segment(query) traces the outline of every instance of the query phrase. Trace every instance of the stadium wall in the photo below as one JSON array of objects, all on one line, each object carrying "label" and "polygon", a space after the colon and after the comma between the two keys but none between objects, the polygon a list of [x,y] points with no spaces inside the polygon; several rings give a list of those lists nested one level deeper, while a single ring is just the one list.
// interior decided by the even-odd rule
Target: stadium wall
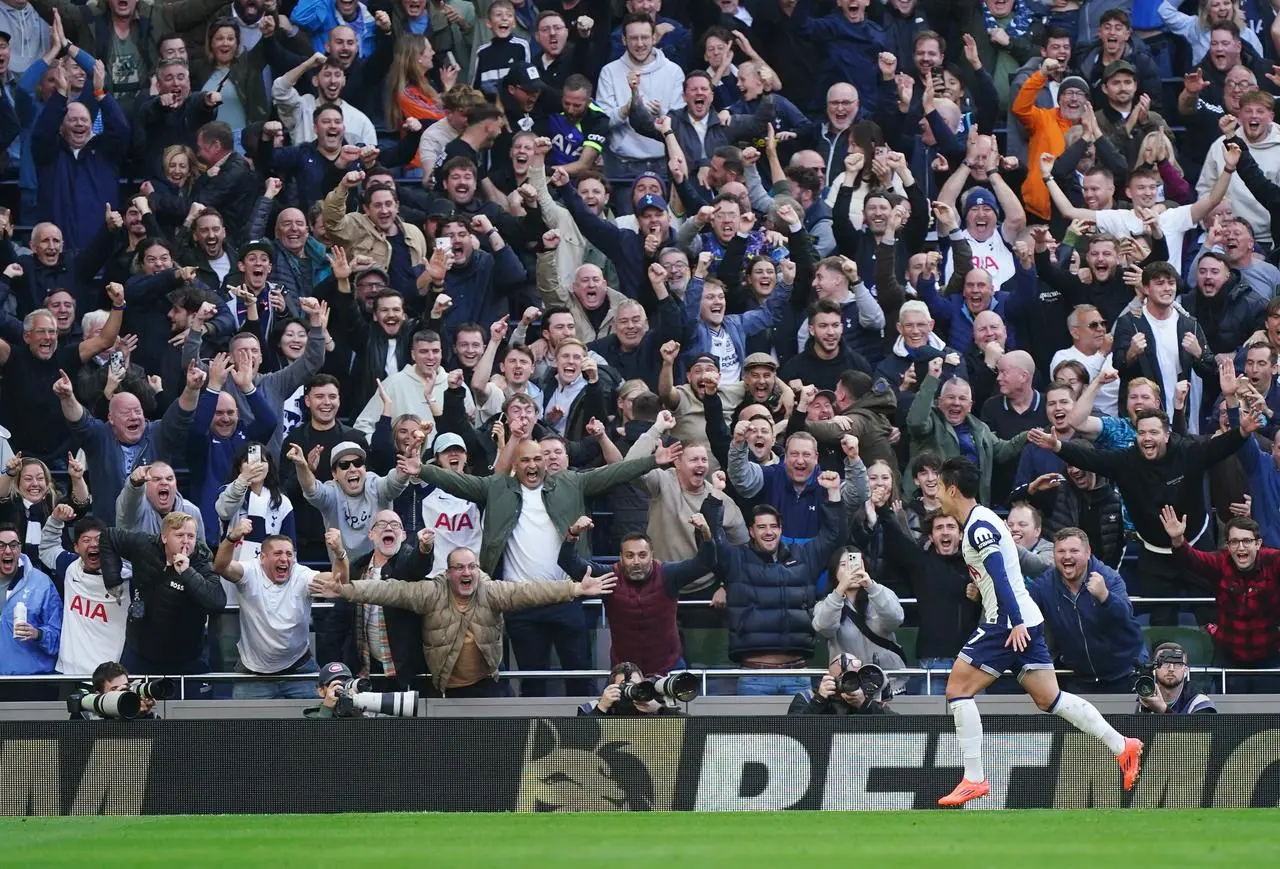
[{"label": "stadium wall", "polygon": [[[578,718],[290,721],[219,721],[0,723],[0,815],[275,813],[378,811],[849,810],[930,808],[961,776],[960,757],[949,717],[875,718],[671,718],[644,720]],[[1273,807],[1280,803],[1280,716],[1116,717],[1112,719],[1122,731],[1146,740],[1143,775],[1131,795],[1122,792],[1118,766],[1102,746],[1051,717],[1001,716],[986,720],[985,762],[993,793],[974,808],[1185,807]]]}]

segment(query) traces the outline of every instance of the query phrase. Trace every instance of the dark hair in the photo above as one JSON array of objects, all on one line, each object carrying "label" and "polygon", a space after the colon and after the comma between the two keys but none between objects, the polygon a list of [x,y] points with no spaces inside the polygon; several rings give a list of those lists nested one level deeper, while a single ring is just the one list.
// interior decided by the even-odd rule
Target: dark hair
[{"label": "dark hair", "polygon": [[607,196],[612,196],[612,186],[606,177],[599,170],[593,169],[586,169],[579,172],[574,182],[575,188],[585,180],[596,180],[604,187]]},{"label": "dark hair", "polygon": [[1111,21],[1117,21],[1125,27],[1131,29],[1131,19],[1128,13],[1122,9],[1111,9],[1102,13],[1099,19],[1099,27]]},{"label": "dark hair", "polygon": [[97,532],[101,532],[105,530],[107,526],[100,519],[90,516],[79,520],[72,527],[71,533],[73,544],[78,543],[81,537],[87,533]]},{"label": "dark hair", "polygon": [[711,156],[720,158],[726,170],[742,175],[745,173],[745,164],[743,163],[742,150],[736,146],[730,145],[725,145],[715,149]]},{"label": "dark hair", "polygon": [[1069,384],[1064,382],[1055,380],[1046,387],[1043,394],[1046,398],[1050,392],[1057,391],[1064,391],[1068,393],[1074,401],[1075,397],[1074,388]]},{"label": "dark hair", "polygon": [[648,535],[640,532],[633,532],[623,536],[619,544],[624,545],[630,541],[642,541],[649,545],[652,549],[652,541]]},{"label": "dark hair", "polygon": [[816,196],[820,194],[824,186],[822,177],[818,171],[810,167],[798,166],[790,166],[785,171],[785,175],[797,188],[808,191]]},{"label": "dark hair", "polygon": [[645,23],[649,25],[651,29],[656,29],[655,22],[647,15],[643,13],[629,13],[623,17],[620,26],[620,32],[625,36],[625,30],[627,26],[636,23]]},{"label": "dark hair", "polygon": [[1143,268],[1141,277],[1141,281],[1144,286],[1148,285],[1158,278],[1166,277],[1178,282],[1179,278],[1178,272],[1170,263],[1163,261],[1159,261],[1150,264]]},{"label": "dark hair", "polygon": [[1078,538],[1083,542],[1086,548],[1091,548],[1091,543],[1087,534],[1083,529],[1073,526],[1069,526],[1060,529],[1053,535],[1052,539],[1055,544],[1061,541],[1072,538]]},{"label": "dark hair", "polygon": [[506,350],[502,357],[503,362],[513,353],[521,354],[529,358],[531,362],[535,362],[533,352],[527,345],[518,343],[513,343],[508,345]]},{"label": "dark hair", "polygon": [[459,155],[451,158],[443,164],[440,171],[442,179],[447,179],[451,172],[459,169],[471,172],[474,178],[479,174],[475,163],[469,158],[463,155]]},{"label": "dark hair", "polygon": [[856,400],[864,395],[872,388],[872,377],[861,370],[851,369],[842,373],[838,379],[838,383],[843,386],[846,392]]},{"label": "dark hair", "polygon": [[[292,547],[296,547],[292,538],[283,534],[274,534],[266,537],[264,539],[260,544],[263,549],[272,542],[281,541],[288,543]],[[273,507],[278,505],[273,505]]]},{"label": "dark hair", "polygon": [[981,475],[976,464],[966,457],[958,456],[946,460],[939,471],[939,476],[944,487],[956,487],[964,498],[975,499],[979,496],[981,480]]},{"label": "dark hair", "polygon": [[1169,426],[1169,420],[1163,408],[1145,408],[1138,411],[1135,415],[1135,430],[1137,423],[1147,419],[1158,419],[1161,423],[1163,428],[1168,432]]},{"label": "dark hair", "polygon": [[456,340],[459,334],[466,332],[477,332],[481,334],[482,338],[486,333],[485,328],[478,323],[469,321],[461,324],[454,329],[454,340],[456,345]]},{"label": "dark hair", "polygon": [[141,266],[146,250],[158,246],[166,250],[176,260],[174,248],[168,241],[159,236],[148,236],[141,240],[136,248],[135,259],[136,265]]},{"label": "dark hair", "polygon": [[308,394],[311,390],[324,386],[332,386],[336,388],[341,392],[341,386],[340,382],[334,375],[326,373],[320,373],[311,378],[305,385],[305,390]]},{"label": "dark hair", "polygon": [[542,318],[544,324],[549,324],[549,319],[553,316],[560,314],[567,314],[573,317],[573,312],[567,307],[560,305],[551,305],[544,310]]},{"label": "dark hair", "polygon": [[921,522],[921,527],[926,535],[931,535],[937,521],[949,518],[956,522],[959,527],[959,521],[952,516],[940,509],[927,512],[924,516]]},{"label": "dark hair", "polygon": [[91,679],[94,692],[101,693],[106,683],[122,676],[127,676],[128,672],[119,662],[109,661],[100,664],[94,669]]},{"label": "dark hair", "polygon": [[686,76],[684,84],[687,85],[690,80],[696,78],[705,79],[710,86],[711,82],[711,76],[704,70],[693,70]]},{"label": "dark hair", "polygon": [[1261,529],[1259,523],[1255,520],[1251,518],[1242,516],[1234,516],[1225,524],[1226,532],[1235,529],[1242,530],[1251,533],[1256,537],[1261,535]]},{"label": "dark hair", "polygon": [[1235,39],[1240,40],[1240,29],[1234,22],[1230,20],[1215,24],[1210,27],[1210,32],[1217,30],[1224,31],[1230,33]]},{"label": "dark hair", "polygon": [[835,314],[841,316],[843,325],[843,310],[839,304],[829,299],[821,299],[811,304],[807,315],[807,319],[810,323],[819,314]]},{"label": "dark hair", "polygon": [[652,392],[642,392],[632,400],[632,414],[635,419],[641,421],[652,421],[656,419],[662,408],[660,398]]},{"label": "dark hair", "polygon": [[1071,32],[1061,26],[1055,25],[1050,25],[1045,29],[1043,39],[1045,43],[1052,39],[1061,39],[1065,38],[1073,42],[1075,41],[1072,36]]},{"label": "dark hair", "polygon": [[567,453],[568,443],[564,437],[557,433],[548,433],[539,438],[538,441],[541,444],[549,442],[558,442],[564,447]]},{"label": "dark hair", "polygon": [[[259,441],[249,441],[233,460],[227,482],[235,481],[247,460],[249,448],[255,445],[261,447],[261,453],[269,468],[263,481],[263,486],[270,494],[269,504],[272,509],[279,508],[282,498],[282,488],[280,484],[278,463],[274,453],[263,443]],[[313,384],[308,384],[308,388],[315,384],[313,378]],[[317,375],[318,378],[327,375]],[[245,497],[247,502],[248,492]]]},{"label": "dark hair", "polygon": [[234,150],[234,135],[232,129],[227,123],[220,121],[211,121],[201,126],[197,132],[197,139],[219,145],[223,150],[230,151]]},{"label": "dark hair", "polygon": [[373,299],[372,308],[376,313],[379,302],[385,299],[392,298],[400,300],[403,306],[404,299],[403,295],[392,287],[387,287],[377,292]]},{"label": "dark hair", "polygon": [[313,124],[317,122],[322,113],[326,111],[334,111],[343,116],[342,108],[338,104],[331,102],[325,102],[317,105],[312,114]]},{"label": "dark hair", "polygon": [[782,523],[782,519],[780,511],[775,507],[770,504],[757,504],[752,511],[750,525],[754,525],[755,518],[762,516],[772,516],[778,523],[780,527]]},{"label": "dark hair", "polygon": [[938,454],[931,451],[925,451],[920,453],[911,461],[910,472],[913,478],[926,469],[931,469],[936,472],[940,470],[943,464],[943,460]]}]

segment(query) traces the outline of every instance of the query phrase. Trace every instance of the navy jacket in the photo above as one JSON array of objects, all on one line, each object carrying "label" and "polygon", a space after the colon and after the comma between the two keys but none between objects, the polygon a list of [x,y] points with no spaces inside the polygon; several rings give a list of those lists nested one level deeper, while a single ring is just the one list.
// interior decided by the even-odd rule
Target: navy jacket
[{"label": "navy jacket", "polygon": [[774,555],[766,555],[751,545],[730,544],[722,526],[723,504],[712,497],[703,504],[703,513],[712,531],[717,560],[717,575],[726,585],[729,626],[729,658],[735,662],[758,653],[788,653],[807,660],[814,652],[815,638],[812,622],[817,576],[826,568],[827,562],[848,533],[846,513],[841,502],[824,501],[820,510],[820,529],[815,539],[801,544],[781,544]]},{"label": "navy jacket", "polygon": [[33,130],[31,144],[39,178],[36,215],[36,222],[50,221],[61,227],[67,248],[82,249],[87,246],[103,222],[103,203],[117,204],[120,166],[129,145],[130,126],[115,97],[107,95],[100,102],[103,132],[92,137],[76,156],[59,132],[69,104],[66,98],[54,91],[46,102]]},{"label": "navy jacket", "polygon": [[874,110],[880,81],[877,59],[879,53],[892,51],[889,39],[883,28],[869,19],[859,23],[850,23],[839,10],[818,19],[811,19],[813,0],[799,0],[791,19],[799,36],[814,43],[825,60],[822,68],[821,85],[823,93],[830,85],[840,82],[852,83],[860,96],[862,105],[869,111]]},{"label": "navy jacket", "polygon": [[199,505],[210,540],[221,526],[215,505],[222,488],[231,480],[233,464],[239,453],[247,448],[249,441],[270,443],[278,420],[276,412],[267,402],[264,390],[256,388],[244,398],[254,414],[247,422],[242,418],[231,437],[225,440],[212,431],[211,427],[220,393],[207,388],[202,390],[188,431],[187,446],[192,500]]},{"label": "navy jacket", "polygon": [[1131,671],[1135,663],[1147,661],[1147,654],[1142,630],[1136,619],[1121,575],[1094,557],[1090,557],[1085,576],[1098,571],[1104,578],[1110,595],[1102,604],[1082,585],[1080,593],[1074,598],[1055,567],[1028,583],[1028,591],[1044,616],[1055,658],[1059,665],[1083,677],[1106,681],[1120,678]]}]

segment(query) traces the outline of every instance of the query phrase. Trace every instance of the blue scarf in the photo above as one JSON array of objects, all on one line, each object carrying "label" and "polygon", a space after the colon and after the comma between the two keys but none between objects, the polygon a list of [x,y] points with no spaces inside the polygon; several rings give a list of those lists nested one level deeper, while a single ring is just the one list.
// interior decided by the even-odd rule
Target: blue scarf
[{"label": "blue scarf", "polygon": [[[1028,34],[1033,22],[1033,13],[1024,0],[1015,0],[1010,23],[1003,28],[1011,39],[1025,38]],[[988,30],[1001,26],[991,12],[988,6],[983,3],[984,28]]]}]

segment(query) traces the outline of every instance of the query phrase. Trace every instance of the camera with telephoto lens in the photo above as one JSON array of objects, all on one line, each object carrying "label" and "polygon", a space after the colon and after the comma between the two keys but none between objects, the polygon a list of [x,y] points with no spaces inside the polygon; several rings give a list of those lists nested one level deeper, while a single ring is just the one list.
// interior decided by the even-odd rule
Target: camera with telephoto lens
[{"label": "camera with telephoto lens", "polygon": [[668,674],[653,680],[645,680],[637,683],[630,681],[631,671],[625,673],[625,679],[619,686],[622,699],[634,704],[645,703],[660,699],[687,703],[698,697],[698,677],[692,673],[686,672]]},{"label": "camera with telephoto lens", "polygon": [[869,699],[878,698],[886,683],[887,678],[883,669],[873,664],[865,664],[856,670],[848,669],[844,670],[836,680],[837,693],[844,695],[851,695],[860,691]]},{"label": "camera with telephoto lens", "polygon": [[414,691],[380,693],[371,691],[372,683],[368,678],[354,678],[341,683],[336,690],[335,717],[359,717],[366,712],[395,717],[417,717],[419,693]]},{"label": "camera with telephoto lens", "polygon": [[1150,698],[1156,694],[1157,686],[1154,676],[1155,669],[1165,664],[1186,664],[1186,654],[1179,648],[1164,648],[1158,650],[1153,660],[1150,664],[1135,663],[1134,668],[1134,681],[1133,690],[1136,695],[1142,698]]},{"label": "camera with telephoto lens", "polygon": [[77,692],[67,699],[68,712],[75,717],[83,713],[90,713],[101,718],[117,718],[127,720],[136,719],[142,712],[142,698],[134,690],[118,690],[100,693]]},{"label": "camera with telephoto lens", "polygon": [[136,680],[130,683],[129,689],[135,693],[143,700],[150,700],[158,702],[163,702],[173,699],[176,695],[177,686],[174,680],[166,678],[159,678],[147,680]]}]

